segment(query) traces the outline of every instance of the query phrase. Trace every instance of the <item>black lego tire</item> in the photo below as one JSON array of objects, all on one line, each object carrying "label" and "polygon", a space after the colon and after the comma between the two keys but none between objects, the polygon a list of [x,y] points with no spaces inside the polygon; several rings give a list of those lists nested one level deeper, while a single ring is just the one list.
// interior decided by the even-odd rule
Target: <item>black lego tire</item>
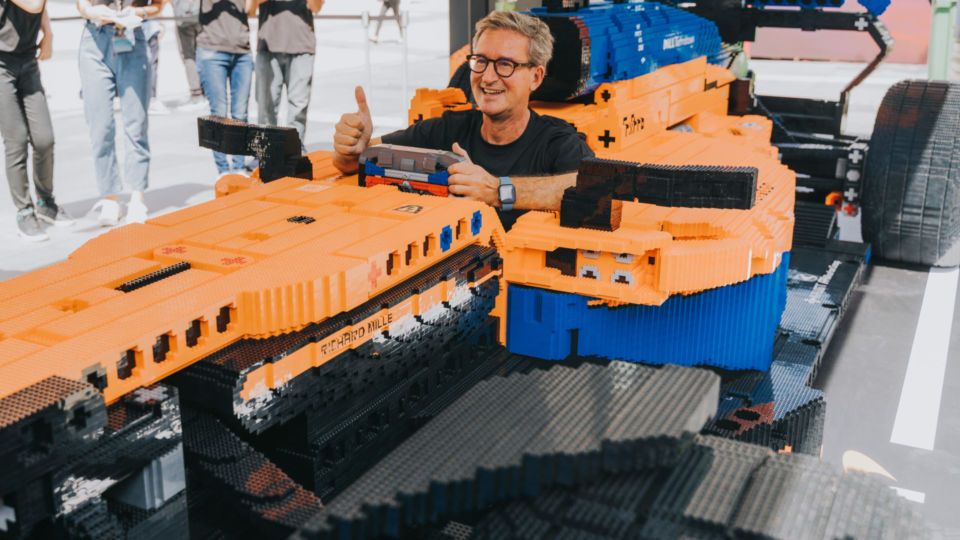
[{"label": "black lego tire", "polygon": [[866,163],[861,193],[863,239],[871,243],[876,256],[888,260],[932,266],[957,266],[960,262],[960,85],[941,82],[916,80],[899,82],[888,90],[878,111]]}]

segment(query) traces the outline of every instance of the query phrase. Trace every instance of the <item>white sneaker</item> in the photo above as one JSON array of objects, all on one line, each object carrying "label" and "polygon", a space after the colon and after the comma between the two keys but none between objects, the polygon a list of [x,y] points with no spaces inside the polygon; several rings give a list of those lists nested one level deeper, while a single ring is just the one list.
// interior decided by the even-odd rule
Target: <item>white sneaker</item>
[{"label": "white sneaker", "polygon": [[106,227],[116,226],[119,222],[120,209],[117,201],[113,199],[102,199],[93,206],[93,211],[99,211],[98,221],[101,226]]},{"label": "white sneaker", "polygon": [[202,96],[192,96],[181,104],[177,106],[177,110],[190,111],[197,111],[208,108],[208,101]]},{"label": "white sneaker", "polygon": [[142,192],[134,192],[132,195],[127,207],[126,220],[127,223],[144,223],[148,216],[148,210],[145,204]]},{"label": "white sneaker", "polygon": [[157,98],[152,98],[149,105],[148,110],[148,114],[155,115],[165,115],[170,114],[170,110],[162,101]]}]

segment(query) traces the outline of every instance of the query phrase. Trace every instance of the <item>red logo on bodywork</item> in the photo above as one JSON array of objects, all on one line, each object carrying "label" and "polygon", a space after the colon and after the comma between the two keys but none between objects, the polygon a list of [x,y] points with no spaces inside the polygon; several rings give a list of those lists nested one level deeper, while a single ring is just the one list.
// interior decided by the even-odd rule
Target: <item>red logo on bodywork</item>
[{"label": "red logo on bodywork", "polygon": [[375,262],[371,263],[370,270],[368,277],[371,287],[375,288],[377,285],[377,281],[381,273],[380,269],[378,267]]}]

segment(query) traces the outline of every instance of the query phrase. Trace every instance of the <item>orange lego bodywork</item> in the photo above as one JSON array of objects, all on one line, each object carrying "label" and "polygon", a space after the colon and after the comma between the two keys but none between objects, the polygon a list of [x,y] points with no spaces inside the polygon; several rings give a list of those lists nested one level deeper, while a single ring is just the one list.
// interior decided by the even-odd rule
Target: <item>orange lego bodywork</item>
[{"label": "orange lego bodywork", "polygon": [[[78,249],[65,261],[0,283],[0,395],[8,395],[52,376],[93,381],[105,376],[104,398],[108,404],[134,389],[156,382],[241,338],[264,338],[294,331],[357,306],[470,245],[490,245],[492,237],[503,235],[494,210],[479,203],[460,199],[417,196],[383,186],[368,188],[284,178],[265,184],[257,184],[209,202],[107,232]],[[331,357],[302,353],[253,373],[245,391],[247,396],[278,385]],[[420,313],[453,294],[452,286],[442,284],[392,307],[378,327],[386,330],[391,318]],[[154,282],[126,293],[116,289],[123,284],[176,265],[179,269]],[[132,370],[123,364],[133,360]]]},{"label": "orange lego bodywork", "polygon": [[[728,71],[699,59],[663,67],[652,73],[631,80],[601,84],[594,94],[596,104],[532,102],[535,111],[565,119],[587,136],[587,143],[599,158],[660,165],[749,166],[758,169],[756,203],[751,210],[700,208],[671,208],[633,202],[623,202],[622,226],[614,232],[560,227],[558,213],[532,212],[520,217],[507,236],[503,251],[506,281],[596,297],[610,306],[628,303],[659,305],[673,294],[687,294],[744,281],[756,275],[774,272],[792,242],[795,174],[779,162],[777,149],[770,143],[773,122],[762,116],[727,116],[729,84],[735,77]],[[411,118],[437,116],[447,109],[466,107],[462,91],[454,90],[460,97],[420,90],[411,107]],[[558,269],[547,266],[545,254],[559,248],[577,249],[576,276],[563,275]],[[586,279],[579,276],[584,266],[595,268],[600,279]]]}]

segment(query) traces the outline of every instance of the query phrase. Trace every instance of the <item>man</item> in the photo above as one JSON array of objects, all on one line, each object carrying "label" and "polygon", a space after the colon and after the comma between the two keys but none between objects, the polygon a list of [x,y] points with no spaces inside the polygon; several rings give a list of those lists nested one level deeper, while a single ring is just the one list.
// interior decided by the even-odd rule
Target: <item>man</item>
[{"label": "man", "polygon": [[256,83],[256,97],[259,111],[258,123],[269,125],[278,125],[277,115],[283,85],[287,86],[287,118],[285,124],[296,128],[303,142],[311,91],[316,39],[314,32],[313,15],[322,9],[324,0],[254,0],[248,3],[248,15],[254,17],[259,9],[258,46],[255,65]]},{"label": "man", "polygon": [[577,167],[582,159],[594,155],[570,123],[551,117],[538,115],[529,108],[530,95],[543,82],[546,66],[552,54],[553,37],[545,23],[531,16],[511,12],[495,11],[477,23],[472,53],[468,59],[471,71],[471,86],[476,105],[476,110],[444,113],[441,118],[424,120],[408,128],[370,141],[373,125],[362,87],[356,90],[358,113],[343,115],[336,127],[334,142],[334,163],[344,174],[357,171],[359,156],[369,144],[387,143],[437,149],[449,148],[468,159],[449,168],[449,189],[451,194],[477,200],[500,209],[504,226],[509,228],[521,210],[558,210],[564,189],[575,184]]},{"label": "man", "polygon": [[[62,226],[72,224],[72,219],[54,202],[53,187],[53,158],[54,134],[37,60],[48,60],[52,52],[52,33],[44,0],[0,0],[0,127],[5,149],[7,179],[12,197],[17,209],[18,236],[29,241],[43,241],[49,238],[39,224],[37,219]],[[27,159],[29,146],[33,146],[33,176],[38,200],[36,207],[30,197]],[[37,39],[42,32],[42,38],[38,46]]]}]

